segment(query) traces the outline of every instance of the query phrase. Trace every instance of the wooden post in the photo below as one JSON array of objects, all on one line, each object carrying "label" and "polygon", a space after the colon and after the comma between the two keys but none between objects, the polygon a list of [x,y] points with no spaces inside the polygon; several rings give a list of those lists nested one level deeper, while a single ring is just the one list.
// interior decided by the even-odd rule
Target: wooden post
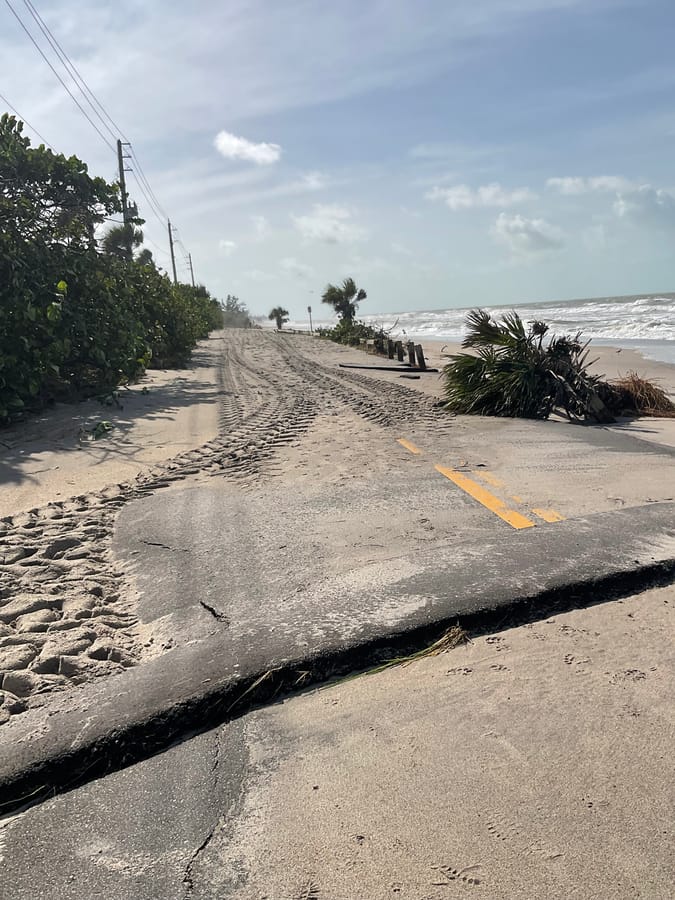
[{"label": "wooden post", "polygon": [[408,342],[407,347],[407,351],[409,360],[409,364],[414,367],[416,364],[415,350],[415,346],[414,342]]},{"label": "wooden post", "polygon": [[391,339],[387,339],[387,354],[389,359],[394,359],[395,344]]},{"label": "wooden post", "polygon": [[416,345],[415,349],[418,367],[422,370],[426,370],[426,362],[424,356],[423,349],[421,345]]},{"label": "wooden post", "polygon": [[397,341],[395,346],[396,350],[397,358],[400,363],[404,362],[404,349],[402,341]]}]

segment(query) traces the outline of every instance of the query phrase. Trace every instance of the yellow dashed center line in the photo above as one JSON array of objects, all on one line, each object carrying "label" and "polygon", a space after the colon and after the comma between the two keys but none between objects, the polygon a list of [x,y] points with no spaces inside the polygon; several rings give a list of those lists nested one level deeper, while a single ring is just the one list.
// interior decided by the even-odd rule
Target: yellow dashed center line
[{"label": "yellow dashed center line", "polygon": [[419,455],[423,452],[413,444],[405,439],[401,438],[402,439],[397,439],[397,442],[412,453],[416,455]]},{"label": "yellow dashed center line", "polygon": [[[536,523],[532,519],[516,510],[509,508],[503,500],[493,494],[472,478],[457,470],[447,467],[436,465],[435,469],[466,493],[515,529],[523,529],[535,527]],[[506,483],[491,472],[486,470],[474,470],[471,474],[492,487],[500,489],[506,489]],[[554,509],[546,508],[532,508],[532,514],[546,523],[552,523],[564,521],[564,517]],[[424,452],[411,442],[403,438],[398,438],[397,442],[411,453],[415,455],[420,455]],[[512,495],[511,499],[519,504],[524,504],[524,500],[518,495]]]},{"label": "yellow dashed center line", "polygon": [[564,521],[564,516],[563,516],[555,510],[551,509],[534,509],[533,507],[532,512],[538,517],[548,523],[552,523]]},{"label": "yellow dashed center line", "polygon": [[494,487],[499,488],[505,487],[505,483],[495,475],[488,471],[473,471],[473,474],[486,483]]},{"label": "yellow dashed center line", "polygon": [[436,465],[435,469],[500,518],[516,529],[535,527],[535,522],[515,510],[509,509],[503,501],[489,492],[475,481],[462,473],[452,469]]}]

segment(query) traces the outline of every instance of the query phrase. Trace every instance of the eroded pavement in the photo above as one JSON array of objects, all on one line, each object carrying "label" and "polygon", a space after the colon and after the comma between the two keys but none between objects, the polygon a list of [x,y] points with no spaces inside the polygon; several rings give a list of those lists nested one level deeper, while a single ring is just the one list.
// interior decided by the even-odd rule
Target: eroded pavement
[{"label": "eroded pavement", "polygon": [[214,361],[219,433],[206,444],[145,469],[134,479],[8,517],[0,521],[0,745],[11,746],[19,733],[8,725],[29,714],[37,732],[58,730],[61,715],[80,707],[92,714],[101,694],[88,693],[87,684],[111,685],[111,695],[126,695],[132,705],[140,682],[132,673],[166,658],[168,672],[174,659],[186,678],[202,649],[218,640],[223,667],[234,672],[249,652],[263,660],[268,647],[276,662],[330,643],[338,646],[361,635],[404,628],[412,621],[433,621],[441,601],[486,597],[486,589],[498,593],[504,557],[516,562],[509,574],[509,591],[532,595],[547,574],[573,579],[576,555],[583,560],[582,577],[592,578],[595,551],[600,568],[629,548],[628,566],[672,561],[675,449],[608,429],[573,426],[559,422],[523,422],[452,417],[438,407],[428,374],[422,391],[390,375],[339,368],[340,362],[365,361],[363,355],[315,340],[252,330],[225,333]]},{"label": "eroded pavement", "polygon": [[595,605],[485,634],[442,655],[308,691],[187,740],[159,755],[54,798],[0,822],[0,897],[7,900],[115,898],[122,900],[308,900],[438,900],[459,894],[501,900],[531,897],[668,900],[675,858],[671,841],[675,666],[672,643],[675,590],[667,587],[607,603],[598,594]]}]

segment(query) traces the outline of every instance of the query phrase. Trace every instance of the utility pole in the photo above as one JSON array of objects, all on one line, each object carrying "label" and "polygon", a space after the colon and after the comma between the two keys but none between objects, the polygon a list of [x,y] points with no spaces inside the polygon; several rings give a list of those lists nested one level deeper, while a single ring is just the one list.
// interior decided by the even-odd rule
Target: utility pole
[{"label": "utility pole", "polygon": [[117,148],[119,172],[119,179],[121,191],[123,221],[125,226],[128,224],[129,215],[128,202],[128,196],[126,190],[125,174],[123,148],[122,142],[119,138],[117,141]]},{"label": "utility pole", "polygon": [[312,308],[310,304],[307,308],[307,309],[309,316],[310,333],[313,333],[312,316]]},{"label": "utility pole", "polygon": [[193,266],[192,262],[191,253],[188,253],[189,264],[191,276],[191,280],[193,288],[195,287],[195,282],[194,277]]},{"label": "utility pole", "polygon": [[173,276],[174,284],[177,284],[176,263],[175,264],[174,246],[173,242],[172,227],[169,219],[168,224],[168,230],[170,249],[171,258],[172,264]]}]

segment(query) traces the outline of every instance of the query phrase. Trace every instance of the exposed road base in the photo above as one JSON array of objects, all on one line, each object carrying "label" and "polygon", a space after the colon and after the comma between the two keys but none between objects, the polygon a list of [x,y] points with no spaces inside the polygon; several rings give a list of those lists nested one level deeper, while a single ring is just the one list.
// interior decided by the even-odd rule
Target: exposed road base
[{"label": "exposed road base", "polygon": [[[547,617],[553,612],[620,597],[675,580],[675,503],[665,503],[567,521],[529,535],[526,545],[517,531],[483,543],[479,546],[459,543],[414,556],[417,574],[400,577],[377,589],[385,614],[385,622],[371,621],[341,638],[333,615],[333,630],[304,652],[298,651],[291,634],[269,640],[269,634],[234,638],[226,632],[202,642],[188,644],[104,682],[89,684],[56,700],[48,708],[31,710],[4,725],[0,743],[0,810],[5,813],[147,757],[183,737],[231,719],[260,704],[343,673],[363,670],[391,655],[423,647],[444,628],[458,620],[472,633]],[[356,587],[345,598],[341,614],[349,623],[363,598]],[[413,595],[427,600],[411,613],[409,599]],[[476,555],[467,566],[467,553]]]}]

